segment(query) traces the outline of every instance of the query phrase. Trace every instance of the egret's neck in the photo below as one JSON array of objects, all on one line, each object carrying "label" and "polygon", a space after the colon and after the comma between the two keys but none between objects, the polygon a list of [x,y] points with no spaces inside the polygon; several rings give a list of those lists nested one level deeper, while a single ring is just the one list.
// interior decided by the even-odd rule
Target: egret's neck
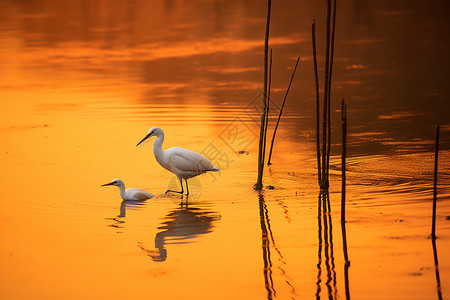
[{"label": "egret's neck", "polygon": [[164,133],[162,132],[159,134],[158,134],[156,139],[153,144],[153,151],[156,159],[158,160],[158,158],[162,157],[163,153],[162,145],[164,141]]},{"label": "egret's neck", "polygon": [[120,190],[120,195],[122,198],[122,200],[125,195],[125,186],[126,185],[122,184],[118,186]]}]

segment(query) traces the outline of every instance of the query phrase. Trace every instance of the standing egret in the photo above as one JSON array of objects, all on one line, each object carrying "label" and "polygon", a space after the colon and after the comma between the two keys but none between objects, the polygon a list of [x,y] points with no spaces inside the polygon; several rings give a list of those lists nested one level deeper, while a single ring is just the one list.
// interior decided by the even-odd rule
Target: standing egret
[{"label": "standing egret", "polygon": [[130,188],[126,190],[125,189],[125,185],[123,181],[119,179],[114,179],[109,183],[101,185],[102,186],[106,186],[111,185],[118,186],[120,190],[120,196],[121,196],[123,200],[138,201],[146,200],[151,198],[155,196],[154,195],[146,191],[140,189],[134,188]]},{"label": "standing egret", "polygon": [[156,136],[157,137],[153,144],[153,149],[154,155],[158,163],[163,167],[176,175],[181,185],[181,192],[177,191],[168,190],[165,192],[172,192],[182,194],[184,193],[182,179],[184,179],[186,183],[186,187],[187,191],[185,195],[189,195],[187,179],[191,178],[209,171],[218,172],[218,168],[214,167],[210,161],[202,155],[193,151],[177,147],[173,147],[166,150],[161,149],[164,139],[164,133],[162,129],[158,127],[154,127],[149,130],[147,135],[137,144],[137,146],[150,137]]}]

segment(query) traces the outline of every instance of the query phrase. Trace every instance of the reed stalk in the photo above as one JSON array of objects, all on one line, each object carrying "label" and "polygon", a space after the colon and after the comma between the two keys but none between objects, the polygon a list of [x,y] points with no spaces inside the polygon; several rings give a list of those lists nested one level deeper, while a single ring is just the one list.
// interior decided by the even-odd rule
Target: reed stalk
[{"label": "reed stalk", "polygon": [[347,110],[346,105],[344,99],[342,99],[341,111],[342,129],[342,156],[341,161],[342,176],[341,199],[341,223],[345,223],[345,212],[346,190],[346,154],[347,132]]},{"label": "reed stalk", "polygon": [[273,51],[272,47],[270,50],[269,67],[269,73],[268,86],[267,101],[266,110],[265,117],[266,115],[265,124],[264,137],[263,156],[263,165],[266,151],[266,146],[267,132],[269,119],[270,103],[271,86],[272,76],[272,49]]},{"label": "reed stalk", "polygon": [[328,99],[329,75],[330,53],[330,38],[331,28],[330,24],[331,10],[331,0],[327,0],[327,6],[326,29],[326,42],[325,65],[325,75],[324,86],[323,109],[323,115],[322,120],[323,124],[322,131],[323,129],[322,136],[322,181],[320,185],[321,189],[326,189],[329,187],[328,176],[328,171],[326,162],[327,156],[327,147],[328,145],[327,140],[328,136],[327,132],[328,124]]},{"label": "reed stalk", "polygon": [[316,46],[315,24],[315,20],[313,20],[312,27],[312,38],[313,56],[314,68],[315,80],[316,102],[316,142],[317,158],[318,180],[319,185],[321,184],[322,178],[320,154],[320,98],[319,88],[318,71],[317,65]]},{"label": "reed stalk", "polygon": [[344,264],[344,268],[345,290],[346,300],[350,300],[349,281],[349,270],[350,262],[348,256],[347,244],[346,227],[345,207],[346,199],[346,167],[347,129],[347,108],[344,100],[342,97],[341,108],[342,134],[342,177],[341,200],[341,225],[343,245],[343,251],[345,263]]},{"label": "reed stalk", "polygon": [[254,186],[254,190],[262,190],[262,180],[264,168],[263,146],[264,142],[263,141],[264,137],[266,116],[267,91],[268,83],[268,52],[269,34],[270,26],[271,4],[271,0],[268,0],[267,11],[267,15],[265,36],[264,57],[264,69],[263,92],[263,96],[261,117],[260,136],[259,142],[258,161],[258,172],[257,181]]},{"label": "reed stalk", "polygon": [[284,107],[293,79],[295,75],[296,70],[300,59],[298,56],[295,66],[291,75],[290,81],[286,91],[282,105],[280,109],[280,110],[276,125],[274,129],[274,131],[271,143],[271,147],[269,152],[268,165],[271,165],[271,159],[274,142],[276,134],[281,118]]},{"label": "reed stalk", "polygon": [[433,196],[433,208],[432,223],[432,227],[431,238],[434,239],[436,238],[435,232],[436,222],[436,212],[437,192],[437,183],[438,165],[438,161],[439,143],[439,139],[440,125],[438,125],[436,129],[435,151],[434,172]]},{"label": "reed stalk", "polygon": [[335,33],[336,21],[335,23],[336,17],[336,0],[334,0],[333,9],[333,19],[332,17],[333,22],[331,36],[331,42],[330,56],[329,75],[329,79],[327,83],[328,85],[328,100],[327,98],[328,105],[328,109],[327,113],[328,119],[327,121],[328,125],[327,132],[328,130],[328,134],[327,157],[327,162],[326,169],[329,170],[329,164],[331,149],[331,100],[332,76],[334,56],[334,47]]},{"label": "reed stalk", "polygon": [[[322,119],[320,121],[320,102],[316,50],[315,21],[313,19],[312,30],[313,57],[315,78],[316,98],[316,145],[317,157],[318,179],[319,185],[322,190],[327,190],[329,187],[329,164],[331,149],[331,96],[332,76],[334,56],[334,49],[336,22],[336,4],[337,0],[334,0],[332,5],[331,0],[327,0],[326,5],[327,10],[326,17],[326,43],[325,62],[324,75],[325,75],[323,96]],[[322,128],[319,126],[322,120]],[[332,7],[333,9],[333,14],[331,17]],[[321,133],[322,135],[322,139],[320,139]],[[331,19],[333,24],[331,25]],[[322,142],[322,148],[320,145]]]}]

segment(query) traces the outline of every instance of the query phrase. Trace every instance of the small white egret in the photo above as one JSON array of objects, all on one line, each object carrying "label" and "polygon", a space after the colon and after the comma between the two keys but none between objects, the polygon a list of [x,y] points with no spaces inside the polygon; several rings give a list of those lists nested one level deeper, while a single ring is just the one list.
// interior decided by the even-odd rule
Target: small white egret
[{"label": "small white egret", "polygon": [[149,130],[147,135],[137,144],[137,146],[150,137],[156,136],[157,137],[153,144],[153,149],[154,155],[158,163],[163,167],[176,175],[181,185],[181,192],[177,191],[168,190],[165,192],[172,192],[182,194],[184,193],[182,179],[184,179],[186,183],[186,187],[187,191],[185,195],[189,195],[189,190],[187,180],[188,179],[204,173],[208,171],[217,172],[220,170],[212,165],[210,161],[202,155],[193,151],[177,147],[173,147],[166,150],[161,149],[164,139],[164,133],[162,129],[157,127],[154,127]]},{"label": "small white egret", "polygon": [[101,185],[102,186],[107,186],[111,185],[118,186],[120,190],[120,196],[121,196],[123,200],[138,201],[146,200],[151,198],[155,196],[154,195],[146,191],[140,189],[134,188],[130,188],[126,190],[125,189],[125,185],[123,181],[119,179],[114,179],[109,183]]}]

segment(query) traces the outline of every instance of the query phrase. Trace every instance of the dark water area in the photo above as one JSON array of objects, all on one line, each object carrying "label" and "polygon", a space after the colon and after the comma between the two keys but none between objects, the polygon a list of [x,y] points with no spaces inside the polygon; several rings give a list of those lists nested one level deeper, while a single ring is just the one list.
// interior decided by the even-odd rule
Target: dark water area
[{"label": "dark water area", "polygon": [[[9,75],[10,62],[20,53],[20,60],[28,66],[24,75],[32,82],[35,71],[51,80],[55,79],[61,84],[84,89],[76,80],[88,77],[90,82],[133,84],[139,92],[138,103],[207,103],[223,106],[229,103],[246,106],[258,96],[262,79],[262,46],[264,33],[265,7],[260,1],[123,1],[116,3],[105,1],[3,1],[2,5],[3,19],[1,23],[4,57],[3,63],[4,85],[8,87],[18,85]],[[388,150],[429,151],[435,124],[448,125],[448,71],[450,64],[447,56],[450,42],[448,13],[450,9],[449,1],[376,1],[338,1],[338,12],[332,97],[334,128],[339,128],[340,99],[345,98],[349,108],[350,131],[358,154],[376,154]],[[290,94],[286,110],[296,112],[306,119],[295,128],[299,135],[314,130],[314,90],[310,30],[312,20],[317,19],[319,67],[323,64],[325,25],[325,2],[303,2],[275,1],[273,5],[271,35],[271,46],[274,52],[272,98],[278,105],[282,100],[296,57],[301,56],[301,63]],[[443,135],[442,148],[448,149],[448,135]]]}]

